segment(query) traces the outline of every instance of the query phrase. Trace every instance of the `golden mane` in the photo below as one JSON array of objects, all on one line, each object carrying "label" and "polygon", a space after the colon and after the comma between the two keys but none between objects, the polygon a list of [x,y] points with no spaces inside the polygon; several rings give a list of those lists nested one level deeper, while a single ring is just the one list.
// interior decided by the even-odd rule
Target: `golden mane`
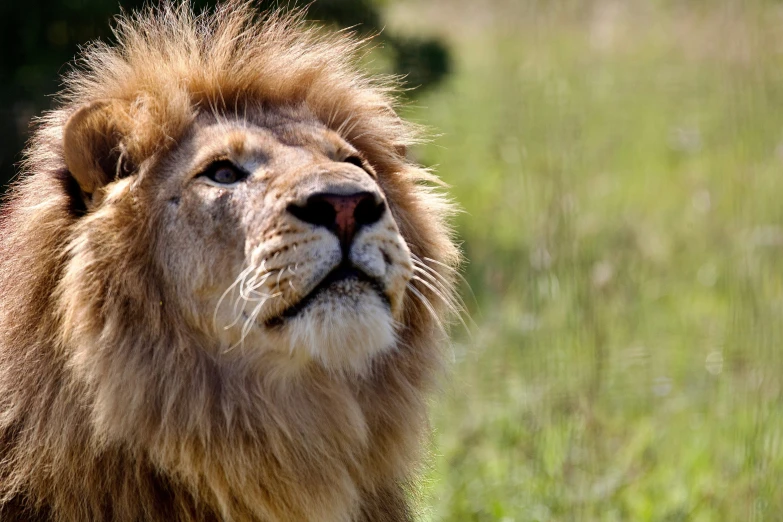
[{"label": "golden mane", "polygon": [[[306,104],[320,120],[337,129],[359,148],[377,153],[379,160],[394,161],[400,159],[390,154],[417,141],[417,128],[399,118],[393,110],[395,83],[392,77],[369,77],[355,68],[356,56],[364,44],[347,33],[327,32],[307,24],[301,12],[273,12],[260,19],[247,2],[226,2],[213,14],[193,15],[187,3],[173,4],[169,2],[141,13],[118,19],[116,30],[117,46],[97,42],[88,47],[77,61],[75,70],[64,77],[64,89],[57,98],[64,110],[51,112],[39,125],[52,131],[72,109],[95,100],[124,100],[136,126],[133,139],[123,143],[131,157],[146,157],[183,133],[198,110],[241,110],[245,103],[266,103],[272,105]],[[39,141],[28,149],[26,167],[31,171],[43,160]]]},{"label": "golden mane", "polygon": [[[247,2],[228,2],[211,14],[194,15],[187,3],[167,3],[118,20],[115,46],[98,43],[88,47],[66,78],[55,109],[42,117],[26,150],[22,176],[11,189],[0,214],[0,444],[0,520],[81,521],[335,520],[376,522],[410,520],[408,485],[415,472],[426,427],[426,395],[441,364],[442,322],[454,290],[453,269],[460,259],[447,225],[453,207],[441,194],[421,182],[437,179],[405,158],[405,148],[419,139],[417,129],[396,116],[392,81],[367,78],[354,64],[362,44],[347,33],[329,33],[307,25],[300,13],[273,13],[259,19]],[[155,208],[134,197],[119,202],[105,220],[85,206],[84,194],[67,168],[62,134],[66,123],[80,108],[110,100],[126,125],[117,135],[110,166],[117,179],[158,160],[184,138],[200,113],[241,115],[249,109],[302,107],[360,151],[373,167],[412,255],[433,261],[434,284],[414,284],[411,291],[428,299],[428,304],[407,295],[397,346],[374,361],[371,374],[352,380],[314,369],[284,385],[248,370],[230,374],[198,347],[200,340],[183,326],[182,315],[166,306],[168,289],[147,259],[156,239]]]}]

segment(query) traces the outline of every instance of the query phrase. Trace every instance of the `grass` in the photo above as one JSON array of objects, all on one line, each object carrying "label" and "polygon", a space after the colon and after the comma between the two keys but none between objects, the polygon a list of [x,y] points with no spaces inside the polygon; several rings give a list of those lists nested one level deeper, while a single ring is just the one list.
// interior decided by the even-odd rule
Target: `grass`
[{"label": "grass", "polygon": [[783,8],[775,1],[515,1],[421,0],[389,5],[389,25],[442,35],[455,52],[455,71],[448,84],[423,98],[406,114],[443,134],[416,152],[424,163],[435,164],[465,211],[456,223],[469,262],[465,272],[476,298],[465,296],[477,325],[471,338],[457,331],[453,374],[434,404],[433,456],[424,494],[425,521],[656,521],[779,520],[783,509],[783,287],[783,33],[779,29]]}]

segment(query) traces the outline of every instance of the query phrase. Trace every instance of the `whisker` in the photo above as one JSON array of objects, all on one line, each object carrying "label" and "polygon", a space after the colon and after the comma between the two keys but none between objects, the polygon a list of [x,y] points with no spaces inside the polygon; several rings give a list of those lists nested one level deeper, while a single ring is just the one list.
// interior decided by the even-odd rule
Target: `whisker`
[{"label": "whisker", "polygon": [[265,260],[258,268],[250,267],[250,270],[243,271],[242,277],[238,278],[240,282],[238,295],[234,303],[233,310],[234,320],[223,329],[229,329],[237,325],[243,315],[244,305],[240,307],[240,303],[257,302],[263,304],[269,295],[255,290],[263,285],[271,275],[271,271],[265,271]]},{"label": "whisker", "polygon": [[415,272],[426,278],[434,284],[446,294],[450,294],[454,295],[456,293],[451,290],[452,286],[451,282],[447,280],[444,276],[434,271],[426,270],[427,267],[419,266],[415,260],[413,268]]},{"label": "whisker", "polygon": [[467,288],[470,293],[472,300],[478,309],[478,301],[474,292],[470,284],[467,280],[459,271],[459,270],[442,262],[425,256],[423,260],[411,252],[411,255],[414,260],[418,259],[420,261],[426,266],[423,261],[433,263],[449,271],[463,283]]},{"label": "whisker", "polygon": [[467,306],[461,295],[457,292],[450,290],[452,286],[451,282],[446,277],[416,258],[413,258],[414,266],[414,271],[427,279],[441,290],[444,295],[439,297],[445,300],[448,295],[448,301],[453,307],[452,311],[457,315],[459,320],[465,328],[469,336],[473,337],[466,323],[465,318],[475,329],[477,326],[475,322],[467,311]]},{"label": "whisker", "polygon": [[242,317],[245,305],[247,302],[246,291],[245,293],[244,288],[247,284],[247,276],[245,276],[239,286],[238,294],[234,302],[233,309],[233,313],[235,317],[233,321],[224,328],[225,329],[231,328],[237,324]]},{"label": "whisker", "polygon": [[[467,284],[467,280],[464,279],[457,269],[442,262],[425,256],[426,257],[418,259],[428,262],[434,263],[448,270],[453,273],[463,281]],[[414,255],[416,254],[411,254]]]},{"label": "whisker", "polygon": [[239,341],[225,349],[222,353],[227,353],[239,347],[244,345],[244,341],[256,322],[261,311],[266,302],[273,298],[278,297],[282,293],[277,293],[266,296],[268,297],[262,300],[255,306],[253,310],[246,318],[241,331]]},{"label": "whisker", "polygon": [[233,309],[235,316],[238,312],[240,303],[244,298],[244,289],[248,284],[248,277],[250,277],[250,281],[253,281],[258,275],[258,273],[265,271],[265,263],[266,262],[262,261],[260,267],[251,266],[249,270],[245,271],[240,283],[239,290],[239,295],[235,298]]},{"label": "whisker", "polygon": [[417,289],[413,285],[409,284],[407,287],[412,293],[415,297],[416,296],[429,312],[433,318],[439,328],[443,334],[447,336],[448,332],[443,323],[427,298]]},{"label": "whisker", "polygon": [[434,286],[421,277],[414,275],[412,279],[420,282],[432,291],[436,296],[440,298],[449,309],[457,318],[463,326],[468,334],[472,338],[470,329],[462,316],[463,309],[459,309],[455,303]]},{"label": "whisker", "polygon": [[[242,328],[239,341],[225,349],[223,352],[224,354],[232,351],[239,346],[244,346],[244,341],[250,329],[250,316],[248,316],[245,321]],[[254,308],[254,312],[263,305],[265,301],[263,301]]]},{"label": "whisker", "polygon": [[431,274],[421,269],[420,267],[414,266],[414,276],[423,278],[436,287],[438,292],[444,295],[440,296],[440,297],[452,303],[456,306],[461,305],[456,295],[451,291],[448,288],[443,282],[437,279]]},{"label": "whisker", "polygon": [[261,294],[256,289],[264,285],[264,284],[269,278],[273,274],[270,272],[265,274],[259,278],[260,280],[256,282],[255,278],[246,284],[244,286],[240,291],[242,298],[246,300],[251,300],[250,293]]},{"label": "whisker", "polygon": [[442,274],[419,259],[417,258],[412,258],[413,264],[414,262],[415,267],[421,267],[429,273],[435,276],[445,284],[450,286],[451,282]]},{"label": "whisker", "polygon": [[255,320],[260,312],[261,309],[265,303],[268,299],[259,303],[253,310],[250,315],[246,319],[241,332],[239,344],[243,344],[246,337],[255,322]]},{"label": "whisker", "polygon": [[244,281],[244,280],[253,269],[252,265],[241,272],[235,280],[226,290],[221,296],[218,301],[215,308],[213,315],[213,327],[218,331],[217,320],[217,316],[219,312],[220,307],[227,295],[235,289],[237,285]]},{"label": "whisker", "polygon": [[450,290],[453,286],[452,282],[445,276],[420,261],[413,259],[414,265],[414,271],[422,275],[435,284],[446,294],[450,295],[452,301],[461,311],[467,315],[471,323],[476,327],[475,323],[467,312],[467,305],[459,292]]}]

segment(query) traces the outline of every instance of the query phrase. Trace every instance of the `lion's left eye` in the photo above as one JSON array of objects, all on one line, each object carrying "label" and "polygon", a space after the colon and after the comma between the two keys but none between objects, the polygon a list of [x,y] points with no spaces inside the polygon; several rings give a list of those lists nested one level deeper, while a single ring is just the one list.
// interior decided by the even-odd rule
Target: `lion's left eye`
[{"label": "lion's left eye", "polygon": [[358,167],[366,170],[365,167],[363,160],[357,155],[352,155],[347,157],[342,161],[347,163],[352,164]]},{"label": "lion's left eye", "polygon": [[209,166],[201,175],[218,184],[223,185],[228,185],[236,183],[246,178],[247,177],[247,173],[240,169],[232,163],[227,161],[220,161]]}]

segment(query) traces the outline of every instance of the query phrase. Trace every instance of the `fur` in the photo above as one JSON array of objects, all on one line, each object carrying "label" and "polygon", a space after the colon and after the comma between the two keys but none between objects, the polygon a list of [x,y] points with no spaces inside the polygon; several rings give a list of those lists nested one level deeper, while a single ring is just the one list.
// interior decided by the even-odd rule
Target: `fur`
[{"label": "fur", "polygon": [[[1,521],[411,521],[412,487],[426,431],[426,398],[442,365],[443,320],[451,307],[458,253],[446,226],[453,206],[432,187],[437,178],[406,159],[405,148],[419,138],[416,129],[395,115],[392,82],[365,77],[354,65],[362,44],[346,33],[329,33],[306,25],[299,13],[258,16],[246,3],[229,2],[211,14],[194,15],[187,4],[171,3],[117,20],[117,45],[93,44],[83,52],[57,100],[57,108],[42,117],[27,148],[22,172],[0,211],[0,515]],[[385,288],[385,300],[365,284],[331,291],[282,327],[268,322],[305,294],[334,263],[340,247],[332,235],[287,216],[284,205],[305,197],[314,178],[376,190],[389,209],[380,222],[358,234],[351,259]],[[251,173],[252,182],[233,187],[213,186],[199,175],[198,159],[226,153]],[[364,170],[325,157],[323,150],[353,150],[367,163]],[[261,149],[299,156],[258,160]]]}]

